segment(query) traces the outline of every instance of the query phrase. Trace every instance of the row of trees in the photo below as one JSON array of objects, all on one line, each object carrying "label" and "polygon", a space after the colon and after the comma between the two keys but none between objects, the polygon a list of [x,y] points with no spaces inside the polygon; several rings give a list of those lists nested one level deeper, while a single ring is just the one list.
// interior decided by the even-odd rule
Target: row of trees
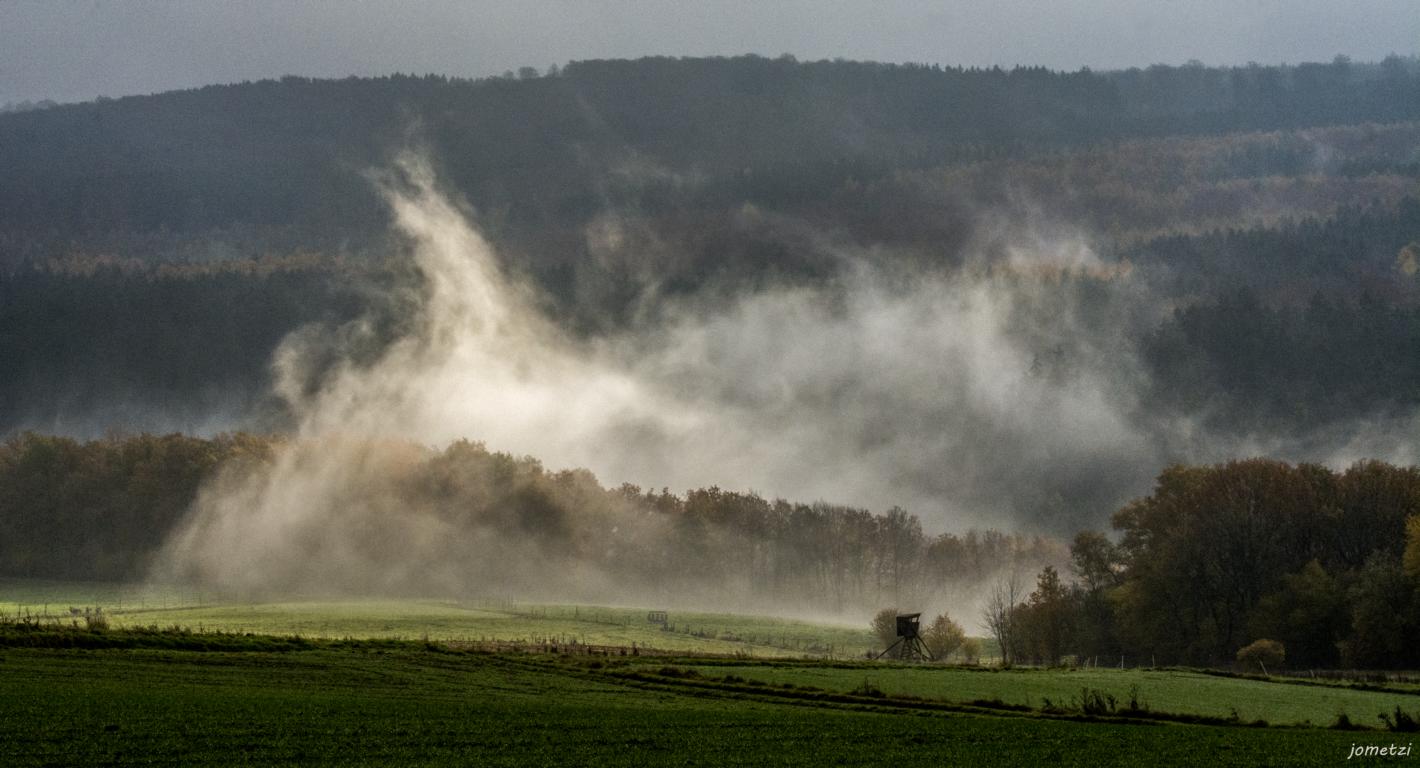
[{"label": "row of trees", "polygon": [[180,435],[112,437],[90,442],[26,434],[0,444],[0,560],[5,575],[69,579],[122,580],[143,574],[175,524],[186,514],[201,485],[223,466],[270,461],[275,442],[246,435],[224,435],[209,440]]},{"label": "row of trees", "polygon": [[[0,444],[0,575],[76,579],[132,579],[149,573],[200,497],[255,477],[259,486],[279,461],[327,461],[331,455],[354,456],[357,470],[330,498],[302,497],[296,506],[325,511],[290,521],[284,536],[297,543],[253,571],[241,586],[248,589],[523,594],[632,599],[717,599],[847,613],[891,605],[963,604],[977,586],[995,581],[982,616],[1008,662],[1056,663],[1066,658],[1128,658],[1136,663],[1219,664],[1262,639],[1282,644],[1288,664],[1300,667],[1416,667],[1420,661],[1420,489],[1420,469],[1367,460],[1343,470],[1257,459],[1210,466],[1174,466],[1161,473],[1153,492],[1114,513],[1115,538],[1081,531],[1067,548],[1053,540],[989,532],[927,536],[916,518],[897,508],[882,514],[824,503],[800,504],[708,487],[680,495],[625,486],[607,490],[586,470],[550,472],[537,463],[462,441],[438,451],[404,443],[326,444],[236,434],[207,440],[176,435],[113,437],[89,442],[27,434]],[[946,616],[928,624],[928,644],[944,655],[959,650],[960,626]],[[197,579],[213,577],[202,562],[176,560],[163,573]],[[222,539],[212,554],[243,550],[247,541]],[[1031,588],[1012,575],[1040,570]]]},{"label": "row of trees", "polygon": [[1113,517],[1118,543],[1097,532],[1080,532],[1071,545],[1071,582],[1052,566],[1042,570],[1029,594],[1014,577],[1000,582],[989,600],[985,618],[1008,661],[1056,664],[1065,658],[1128,658],[1137,663],[1220,664],[1230,662],[1246,647],[1250,656],[1275,644],[1293,667],[1413,668],[1420,663],[1420,647],[1412,641],[1420,627],[1420,469],[1366,461],[1338,473],[1317,465],[1295,465],[1258,459],[1205,467],[1173,467],[1161,474],[1153,493],[1122,508]]},{"label": "row of trees", "polygon": [[[910,605],[954,588],[965,592],[1004,568],[1029,568],[1066,559],[1065,545],[1057,540],[991,531],[927,536],[917,518],[898,508],[882,514],[825,503],[803,504],[711,488],[676,494],[628,486],[606,489],[586,470],[548,472],[536,460],[489,452],[479,443],[457,442],[439,451],[404,443],[349,444],[298,442],[240,434],[206,440],[181,436],[116,436],[90,442],[25,433],[0,445],[0,575],[117,580],[145,577],[157,564],[166,577],[221,580],[200,558],[154,561],[183,526],[203,487],[216,494],[254,478],[258,488],[280,460],[327,462],[335,454],[358,466],[357,473],[319,494],[309,488],[297,503],[272,562],[232,561],[246,588],[275,591],[348,590],[408,593],[575,596],[604,599],[698,599],[785,605],[804,610],[851,612],[890,601]],[[225,539],[214,544],[214,557],[225,557],[250,543]],[[321,472],[350,472],[354,468],[322,464]]]}]

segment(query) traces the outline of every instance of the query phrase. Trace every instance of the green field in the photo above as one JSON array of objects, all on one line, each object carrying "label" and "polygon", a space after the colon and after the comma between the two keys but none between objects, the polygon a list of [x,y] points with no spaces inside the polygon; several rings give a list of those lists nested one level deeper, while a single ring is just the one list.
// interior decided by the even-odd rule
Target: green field
[{"label": "green field", "polygon": [[778,686],[789,684],[846,692],[869,685],[889,695],[905,695],[950,702],[991,700],[1038,709],[1048,706],[1073,709],[1087,687],[1114,696],[1122,709],[1136,692],[1140,706],[1156,712],[1187,714],[1284,724],[1331,725],[1343,711],[1355,723],[1380,727],[1379,713],[1391,713],[1398,706],[1408,712],[1420,712],[1420,694],[1378,692],[1337,685],[1313,685],[1218,676],[1184,670],[963,669],[927,666],[909,667],[756,664],[691,667],[708,678],[733,675]]},{"label": "green field", "polygon": [[147,610],[163,609],[204,604],[216,600],[210,595],[196,589],[172,585],[146,584],[126,584],[106,582],[60,581],[37,579],[0,579],[0,614],[11,615],[20,612],[62,614],[71,607],[84,608],[102,607],[106,611]]},{"label": "green field", "polygon": [[491,641],[548,642],[651,647],[674,651],[783,657],[793,650],[768,644],[769,636],[743,636],[761,641],[721,639],[718,635],[697,636],[686,632],[668,631],[646,621],[646,611],[581,608],[581,619],[554,606],[550,616],[544,606],[512,606],[500,609],[467,607],[452,603],[416,601],[353,601],[247,604],[129,612],[114,615],[115,626],[174,625],[204,630],[328,638],[427,639],[445,641]]},{"label": "green field", "polygon": [[69,609],[102,608],[112,627],[182,627],[197,631],[234,632],[326,638],[371,638],[412,640],[549,642],[648,647],[672,651],[764,657],[809,656],[836,658],[861,658],[874,643],[865,623],[849,626],[756,616],[671,610],[666,627],[648,622],[646,608],[511,603],[506,601],[390,600],[315,600],[251,603],[225,602],[196,590],[161,586],[133,586],[72,582],[0,581],[0,615],[42,615],[47,621],[82,622],[82,614],[72,616]]},{"label": "green field", "polygon": [[[1203,758],[1220,765],[1325,765],[1344,761],[1351,744],[1404,744],[1408,735],[1385,732],[1377,715],[1400,709],[1420,715],[1420,688],[1399,683],[1370,691],[1346,683],[1248,679],[1184,670],[1004,670],[862,661],[872,641],[866,629],[756,616],[671,611],[667,628],[648,622],[644,608],[409,600],[341,600],[224,604],[192,590],[10,581],[0,584],[0,723],[5,765],[169,763],[508,764],[870,765],[910,762],[1069,765],[1193,764]],[[683,657],[467,651],[491,640],[660,649]],[[1115,697],[1120,712],[1087,714],[1080,702],[1086,689]],[[102,607],[109,629],[89,632],[81,610]],[[1369,731],[1326,730],[1342,713]],[[1136,690],[1141,710],[1123,711]]]},{"label": "green field", "polygon": [[1127,765],[1188,765],[1205,759],[1216,765],[1330,765],[1343,761],[1353,743],[1389,743],[1402,734],[1333,732],[1324,730],[1079,722],[1030,716],[985,716],[945,712],[899,711],[860,704],[839,705],[628,681],[583,660],[438,652],[410,644],[388,648],[323,649],[280,653],[14,649],[0,651],[0,737],[7,765],[174,763],[188,765],[316,763],[350,765],[478,764],[483,765],[879,765],[900,764]]}]

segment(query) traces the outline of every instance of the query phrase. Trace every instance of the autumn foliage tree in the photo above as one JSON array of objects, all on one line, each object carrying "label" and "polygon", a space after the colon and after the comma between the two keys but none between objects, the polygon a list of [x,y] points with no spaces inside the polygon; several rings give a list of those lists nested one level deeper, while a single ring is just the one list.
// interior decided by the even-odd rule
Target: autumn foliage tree
[{"label": "autumn foliage tree", "polygon": [[1271,668],[1275,670],[1283,664],[1286,658],[1286,651],[1284,645],[1278,641],[1264,638],[1255,641],[1240,649],[1236,655],[1236,660],[1241,664],[1256,668],[1265,673]]},{"label": "autumn foliage tree", "polygon": [[932,657],[939,661],[943,661],[962,646],[966,638],[965,632],[961,626],[944,613],[938,616],[927,626],[922,635],[923,641]]},{"label": "autumn foliage tree", "polygon": [[1420,616],[1413,583],[1403,577],[1401,565],[1407,520],[1420,509],[1420,469],[1366,460],[1339,472],[1320,466],[1258,459],[1203,467],[1172,466],[1159,476],[1153,494],[1130,503],[1114,515],[1114,524],[1121,534],[1119,584],[1108,591],[1124,650],[1170,663],[1227,663],[1241,647],[1263,636],[1284,637],[1297,663],[1396,666],[1412,663],[1413,655],[1400,640]]}]

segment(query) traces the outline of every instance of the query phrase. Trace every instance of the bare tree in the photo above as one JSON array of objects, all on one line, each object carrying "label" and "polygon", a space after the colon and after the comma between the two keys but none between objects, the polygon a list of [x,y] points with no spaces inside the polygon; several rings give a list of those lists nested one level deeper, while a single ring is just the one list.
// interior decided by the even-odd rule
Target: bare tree
[{"label": "bare tree", "polygon": [[1012,663],[1011,646],[1015,639],[1013,630],[1014,612],[1020,596],[1021,587],[1018,576],[1013,569],[1007,577],[996,581],[989,596],[983,617],[988,628],[999,645],[1003,666]]}]

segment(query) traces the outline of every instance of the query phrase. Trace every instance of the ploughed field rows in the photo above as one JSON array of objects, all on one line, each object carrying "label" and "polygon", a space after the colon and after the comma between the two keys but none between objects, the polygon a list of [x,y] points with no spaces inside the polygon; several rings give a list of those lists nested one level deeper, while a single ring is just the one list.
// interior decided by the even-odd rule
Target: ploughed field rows
[{"label": "ploughed field rows", "polygon": [[860,696],[827,696],[785,689],[773,693],[750,685],[709,686],[653,668],[585,659],[454,653],[421,644],[385,642],[281,652],[0,649],[0,737],[7,765],[167,763],[189,765],[248,763],[558,765],[891,765],[895,764],[1152,765],[1330,765],[1344,760],[1353,743],[1388,743],[1401,734],[1073,719],[1032,713],[952,711]]},{"label": "ploughed field rows", "polygon": [[1177,715],[1279,725],[1332,726],[1343,712],[1354,725],[1384,728],[1380,715],[1392,715],[1397,707],[1409,714],[1420,715],[1420,690],[1411,685],[1370,685],[1292,678],[1262,679],[1179,669],[1010,669],[852,664],[768,663],[716,663],[681,667],[691,679],[724,680],[779,688],[791,686],[845,693],[869,691],[889,697],[901,696],[956,703],[973,703],[1018,709],[1080,711],[1088,699],[1096,711],[1138,711],[1142,717]]}]

